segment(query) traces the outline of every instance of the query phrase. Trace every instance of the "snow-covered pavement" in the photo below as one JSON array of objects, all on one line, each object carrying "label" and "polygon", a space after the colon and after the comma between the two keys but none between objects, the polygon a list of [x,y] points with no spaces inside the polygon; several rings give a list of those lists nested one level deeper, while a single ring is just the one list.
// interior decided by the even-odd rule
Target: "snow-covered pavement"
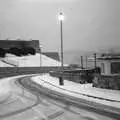
[{"label": "snow-covered pavement", "polygon": [[36,108],[38,104],[38,100],[39,100],[37,96],[31,93],[26,90],[23,89],[20,85],[16,84],[15,83],[16,79],[26,76],[27,75],[23,75],[19,76],[11,77],[0,79],[0,120],[31,120],[46,120],[46,116],[40,112],[43,110]]},{"label": "snow-covered pavement", "polygon": [[71,95],[71,96],[80,98],[85,99],[89,101],[90,101],[103,104],[106,105],[117,108],[120,108],[120,91],[118,90],[112,90],[97,88],[92,87],[92,84],[80,84],[66,80],[64,80],[64,85],[62,86],[59,85],[59,79],[54,77],[52,77],[48,74],[43,74],[45,75],[35,76],[37,77],[32,77],[32,80],[41,85],[48,88],[64,94]]}]

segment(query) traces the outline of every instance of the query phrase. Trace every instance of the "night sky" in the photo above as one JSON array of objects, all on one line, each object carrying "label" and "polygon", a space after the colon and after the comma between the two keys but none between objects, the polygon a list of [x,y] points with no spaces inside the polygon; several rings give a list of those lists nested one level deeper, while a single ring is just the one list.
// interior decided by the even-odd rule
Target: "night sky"
[{"label": "night sky", "polygon": [[60,49],[60,26],[57,22],[56,16],[60,8],[64,11],[65,19],[63,25],[63,33],[64,47],[64,51],[75,50],[81,50],[90,51],[97,50],[103,48],[108,48],[116,46],[120,46],[120,12],[119,14],[120,8],[120,4],[119,0],[0,0],[0,39],[15,38],[19,38],[28,40],[29,39],[37,39],[41,41],[42,46],[45,51],[55,51]]}]

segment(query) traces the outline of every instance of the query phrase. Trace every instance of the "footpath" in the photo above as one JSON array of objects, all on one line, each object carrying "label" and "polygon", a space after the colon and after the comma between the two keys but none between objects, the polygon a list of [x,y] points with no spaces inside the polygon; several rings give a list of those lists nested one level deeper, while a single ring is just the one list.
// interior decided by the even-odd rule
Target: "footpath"
[{"label": "footpath", "polygon": [[45,74],[41,75],[33,76],[31,79],[38,84],[42,85],[42,86],[60,93],[75,97],[85,99],[85,100],[97,103],[101,103],[100,104],[112,107],[119,109],[120,109],[120,90],[111,90],[98,88],[92,87],[92,84],[79,84],[71,81],[65,80],[64,81],[64,85],[59,85],[59,79],[54,77],[52,77],[48,74]]}]

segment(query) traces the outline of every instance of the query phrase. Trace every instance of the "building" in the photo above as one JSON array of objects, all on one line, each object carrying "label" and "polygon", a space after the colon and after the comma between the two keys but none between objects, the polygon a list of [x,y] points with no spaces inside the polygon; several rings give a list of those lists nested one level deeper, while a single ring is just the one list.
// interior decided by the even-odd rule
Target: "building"
[{"label": "building", "polygon": [[35,49],[37,53],[38,52],[40,51],[39,44],[39,40],[28,40],[30,41],[23,40],[17,39],[19,40],[0,40],[0,48],[2,48],[6,50],[11,48],[15,48],[13,47],[18,48],[27,47],[31,47]]},{"label": "building", "polygon": [[93,80],[93,87],[103,88],[105,89],[120,90],[120,54],[114,54],[108,53],[110,54],[103,54],[99,57],[97,59],[97,67],[98,65],[101,69],[101,76],[100,74],[96,74]]},{"label": "building", "polygon": [[108,75],[116,74],[120,74],[120,56],[115,56],[109,55],[111,56],[106,56],[97,58],[98,67],[99,65],[101,69],[101,74]]},{"label": "building", "polygon": [[[104,53],[106,54],[102,54],[98,56],[97,56],[96,61],[96,65],[98,68],[99,66],[101,70],[101,74],[104,75],[111,75],[120,74],[120,54]],[[90,63],[89,67],[90,65],[90,67],[94,67],[95,61],[95,59],[93,58],[90,58],[88,59],[88,63]]]}]

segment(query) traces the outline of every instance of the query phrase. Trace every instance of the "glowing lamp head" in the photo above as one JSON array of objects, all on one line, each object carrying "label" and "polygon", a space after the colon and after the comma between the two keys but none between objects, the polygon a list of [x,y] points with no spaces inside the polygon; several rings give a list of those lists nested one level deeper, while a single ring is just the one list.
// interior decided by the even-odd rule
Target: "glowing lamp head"
[{"label": "glowing lamp head", "polygon": [[58,15],[58,19],[59,21],[63,21],[64,20],[64,16],[63,13],[61,13]]}]

